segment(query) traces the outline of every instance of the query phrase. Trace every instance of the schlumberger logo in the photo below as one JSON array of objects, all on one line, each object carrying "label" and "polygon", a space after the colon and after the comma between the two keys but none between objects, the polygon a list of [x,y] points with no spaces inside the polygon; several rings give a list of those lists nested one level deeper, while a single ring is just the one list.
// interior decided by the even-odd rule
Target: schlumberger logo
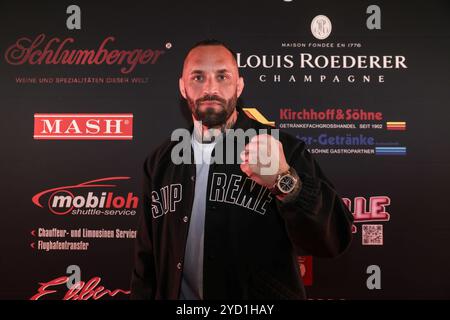
[{"label": "schlumberger logo", "polygon": [[5,61],[11,65],[99,65],[103,64],[108,65],[119,65],[121,74],[129,74],[134,71],[137,65],[151,64],[155,64],[165,52],[164,50],[141,49],[127,50],[110,49],[108,48],[116,39],[112,36],[106,37],[96,49],[75,49],[70,46],[76,41],[71,37],[63,39],[57,37],[49,38],[44,34],[40,34],[35,39],[24,37],[18,39],[16,43],[7,48],[5,55]]},{"label": "schlumberger logo", "polygon": [[44,207],[41,201],[42,197],[49,195],[47,205],[50,212],[56,215],[65,215],[69,214],[76,215],[95,215],[130,216],[135,215],[139,200],[132,192],[128,192],[126,196],[116,194],[115,192],[107,191],[96,192],[88,190],[95,188],[112,188],[117,186],[114,184],[105,184],[104,182],[119,180],[127,180],[131,177],[110,177],[84,182],[79,184],[54,188],[43,191],[33,196],[32,200],[35,205],[42,208]]}]

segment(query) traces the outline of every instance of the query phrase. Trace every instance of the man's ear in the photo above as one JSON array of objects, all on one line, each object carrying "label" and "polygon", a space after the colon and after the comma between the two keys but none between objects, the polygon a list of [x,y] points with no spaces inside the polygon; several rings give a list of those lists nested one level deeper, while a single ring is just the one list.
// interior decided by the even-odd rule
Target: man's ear
[{"label": "man's ear", "polygon": [[243,77],[239,77],[237,87],[237,97],[239,97],[243,91],[244,87],[244,81]]},{"label": "man's ear", "polygon": [[182,77],[180,77],[179,80],[179,89],[182,96],[186,99],[186,93],[184,81]]}]

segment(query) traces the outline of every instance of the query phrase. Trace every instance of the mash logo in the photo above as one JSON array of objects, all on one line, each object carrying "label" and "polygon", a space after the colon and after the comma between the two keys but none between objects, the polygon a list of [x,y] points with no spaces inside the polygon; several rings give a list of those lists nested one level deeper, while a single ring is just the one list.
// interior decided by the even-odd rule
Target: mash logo
[{"label": "mash logo", "polygon": [[[129,295],[130,291],[119,289],[111,290],[107,289],[103,286],[99,285],[101,281],[101,277],[94,277],[87,282],[79,281],[68,290],[63,297],[62,300],[97,300],[106,296],[114,297],[118,294],[122,294]],[[40,286],[37,293],[30,298],[30,300],[38,300],[45,296],[54,294],[59,292],[54,288],[63,287],[67,290],[64,285],[68,283],[71,277],[63,276],[47,282],[39,283]]]},{"label": "mash logo", "polygon": [[[69,214],[74,215],[88,215],[97,216],[101,215],[112,216],[131,216],[135,215],[139,200],[132,192],[128,192],[125,196],[119,195],[112,191],[103,191],[103,190],[117,187],[117,184],[107,182],[118,180],[127,180],[131,177],[111,177],[93,180],[74,185],[65,186],[48,189],[38,193],[32,197],[32,201],[37,207],[44,208],[44,198],[47,198],[47,202],[48,210],[53,214],[61,216]],[[99,187],[103,189],[98,191]]]},{"label": "mash logo", "polygon": [[131,140],[133,137],[133,114],[34,114],[34,139],[39,140],[45,139],[60,140]]}]

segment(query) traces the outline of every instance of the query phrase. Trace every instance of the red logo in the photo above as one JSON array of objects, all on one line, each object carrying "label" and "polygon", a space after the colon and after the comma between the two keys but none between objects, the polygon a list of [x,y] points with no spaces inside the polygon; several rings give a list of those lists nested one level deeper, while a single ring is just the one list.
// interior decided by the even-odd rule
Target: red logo
[{"label": "red logo", "polygon": [[60,140],[131,140],[133,137],[133,114],[34,114],[34,139],[39,140],[45,139]]},{"label": "red logo", "polygon": [[302,279],[305,286],[311,286],[313,282],[312,260],[312,256],[298,256],[297,259]]},{"label": "red logo", "polygon": [[51,212],[56,215],[66,215],[71,212],[74,215],[134,215],[136,211],[131,209],[137,209],[139,200],[131,191],[125,196],[118,195],[113,192],[95,192],[91,191],[87,192],[75,191],[77,189],[85,190],[91,188],[111,188],[116,187],[116,184],[102,183],[117,180],[127,180],[131,177],[111,177],[87,181],[80,184],[58,187],[42,191],[32,197],[32,201],[37,207],[44,208],[40,198],[45,195],[50,194],[48,201],[48,207]]},{"label": "red logo", "polygon": [[[355,223],[364,223],[371,222],[390,221],[390,214],[386,211],[386,207],[390,205],[391,199],[387,196],[373,196],[369,198],[368,204],[366,198],[362,197],[356,197],[352,200],[348,198],[343,198],[343,201],[348,208],[353,214]],[[356,234],[357,230],[355,225],[352,225],[352,232]]]},{"label": "red logo", "polygon": [[[100,277],[94,277],[87,282],[81,281],[72,286],[66,293],[63,298],[63,300],[88,300],[90,299],[97,300],[107,295],[113,297],[120,293],[123,294],[130,294],[130,291],[123,290],[121,289],[109,290],[102,286],[99,286],[101,279]],[[67,283],[69,279],[66,275],[44,283],[39,283],[40,286],[38,290],[38,293],[31,297],[30,300],[37,300],[44,296],[58,292],[53,287],[62,285]]]},{"label": "red logo", "polygon": [[125,50],[108,50],[106,46],[115,41],[115,37],[110,36],[104,39],[100,45],[96,50],[82,49],[69,49],[70,45],[74,43],[75,39],[71,37],[66,38],[62,40],[58,37],[50,38],[46,41],[46,34],[40,34],[34,40],[26,37],[20,38],[6,50],[5,55],[6,62],[12,65],[21,65],[25,64],[34,65],[96,65],[104,64],[109,65],[117,65],[121,66],[120,73],[125,74],[132,73],[138,64],[155,64],[158,60],[165,52],[164,50],[141,49]]}]

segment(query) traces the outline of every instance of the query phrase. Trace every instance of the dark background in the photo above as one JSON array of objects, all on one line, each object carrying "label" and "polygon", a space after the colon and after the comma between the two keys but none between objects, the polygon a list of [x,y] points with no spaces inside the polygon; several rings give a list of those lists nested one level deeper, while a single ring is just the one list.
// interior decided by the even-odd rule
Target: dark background
[{"label": "dark background", "polygon": [[[38,227],[135,228],[138,217],[120,218],[55,216],[31,203],[32,196],[45,189],[111,176],[130,176],[130,180],[120,184],[118,191],[140,193],[141,169],[145,156],[176,128],[186,125],[181,110],[178,80],[186,50],[199,40],[212,37],[227,42],[234,50],[243,54],[298,54],[305,51],[315,54],[406,55],[408,69],[373,71],[385,75],[385,84],[341,83],[260,83],[258,77],[264,70],[241,69],[246,85],[241,98],[243,107],[256,107],[268,118],[279,122],[279,108],[314,108],[318,110],[335,107],[361,108],[370,111],[381,111],[386,119],[407,121],[407,132],[362,132],[388,141],[397,140],[408,149],[406,156],[378,157],[374,156],[320,155],[316,157],[343,197],[388,195],[392,199],[388,210],[392,219],[384,224],[384,246],[361,246],[361,224],[350,250],[336,260],[313,259],[313,285],[306,289],[311,298],[338,299],[450,298],[450,212],[448,202],[450,170],[449,84],[450,30],[448,17],[450,6],[447,1],[375,1],[265,1],[187,1],[173,2],[129,0],[125,2],[79,1],[0,2],[0,57],[1,159],[0,270],[0,299],[27,299],[37,292],[39,284],[64,275],[67,266],[73,264],[81,266],[83,280],[100,275],[105,288],[128,288],[132,263],[133,240],[95,240],[88,252],[39,252],[30,248],[31,230]],[[174,46],[154,65],[138,65],[131,76],[149,77],[149,83],[141,85],[18,85],[14,79],[18,76],[120,76],[117,66],[8,65],[4,57],[6,49],[23,35],[34,39],[40,33],[59,38],[75,37],[75,48],[97,48],[105,37],[112,35],[117,39],[111,47],[130,50],[134,48],[162,48],[167,41]],[[132,113],[134,117],[133,141],[41,141],[33,139],[33,113]],[[281,48],[280,42],[319,42],[310,33],[311,19],[318,14],[326,14],[333,22],[333,33],[323,42],[361,42],[361,49],[321,49]],[[82,30],[70,31],[66,28],[66,7],[71,4],[80,5],[82,12]],[[382,29],[371,31],[366,28],[366,7],[371,4],[378,4],[382,11]],[[379,265],[382,272],[382,290],[368,290],[366,268],[371,264]],[[318,130],[290,130],[292,134],[317,134]],[[272,70],[264,73],[288,75],[294,70]],[[324,130],[332,134],[346,134],[345,130]],[[333,73],[345,75],[348,71],[337,69]]]}]

